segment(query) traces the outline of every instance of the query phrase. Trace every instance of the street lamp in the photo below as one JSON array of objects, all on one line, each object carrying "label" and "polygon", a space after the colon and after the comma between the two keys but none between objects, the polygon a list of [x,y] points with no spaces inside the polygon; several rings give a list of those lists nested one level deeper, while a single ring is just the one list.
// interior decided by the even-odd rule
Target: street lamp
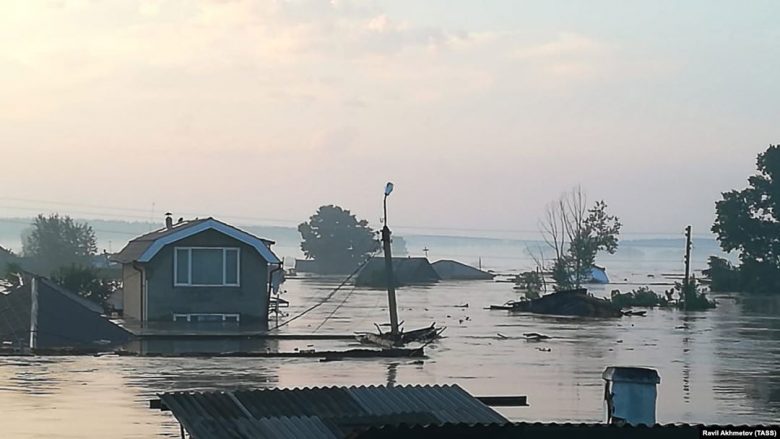
[{"label": "street lamp", "polygon": [[393,192],[393,183],[389,182],[385,185],[383,205],[384,211],[384,225],[382,229],[382,239],[384,252],[385,266],[385,273],[388,295],[389,309],[390,313],[391,333],[395,342],[399,343],[399,334],[397,310],[392,259],[391,248],[391,232],[387,224],[387,197]]},{"label": "street lamp", "polygon": [[385,227],[387,224],[387,198],[392,192],[394,187],[392,182],[388,182],[385,187],[384,194],[384,202],[383,200],[384,214],[383,220]]}]

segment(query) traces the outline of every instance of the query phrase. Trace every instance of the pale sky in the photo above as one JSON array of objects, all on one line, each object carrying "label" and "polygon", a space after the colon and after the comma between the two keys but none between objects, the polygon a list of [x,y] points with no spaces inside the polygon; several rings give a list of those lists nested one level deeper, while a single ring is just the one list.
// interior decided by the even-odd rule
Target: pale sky
[{"label": "pale sky", "polygon": [[754,170],[755,155],[780,139],[780,2],[774,1],[402,1],[235,1],[5,0],[0,3],[0,216],[33,215],[38,208],[138,220],[167,211],[290,224],[305,220],[321,204],[337,203],[378,225],[384,182],[392,180],[396,189],[390,200],[390,224],[442,230],[450,228],[534,230],[547,202],[580,183],[592,199],[604,199],[629,232],[675,233],[689,223],[703,233],[713,224],[714,204],[722,191],[743,187]]}]

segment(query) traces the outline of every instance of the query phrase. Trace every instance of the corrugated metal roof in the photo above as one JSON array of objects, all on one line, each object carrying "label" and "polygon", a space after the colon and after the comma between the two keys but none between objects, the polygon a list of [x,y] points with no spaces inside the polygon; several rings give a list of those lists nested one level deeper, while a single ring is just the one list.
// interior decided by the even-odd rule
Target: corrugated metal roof
[{"label": "corrugated metal roof", "polygon": [[479,401],[457,385],[439,386],[403,386],[335,387],[194,393],[182,392],[159,394],[163,406],[169,408],[193,438],[215,437],[247,438],[264,436],[252,435],[259,427],[258,421],[265,422],[272,419],[286,419],[285,429],[275,430],[275,437],[295,437],[302,430],[307,431],[305,437],[319,438],[342,437],[353,431],[374,426],[407,424],[484,423],[508,423],[504,417]]}]

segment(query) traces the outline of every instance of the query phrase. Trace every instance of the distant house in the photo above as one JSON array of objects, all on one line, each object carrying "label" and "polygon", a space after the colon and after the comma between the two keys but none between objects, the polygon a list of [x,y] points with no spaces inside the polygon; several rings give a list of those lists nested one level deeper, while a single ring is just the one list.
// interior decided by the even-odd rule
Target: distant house
[{"label": "distant house", "polygon": [[492,280],[495,276],[492,274],[454,260],[440,260],[433,263],[432,266],[442,280]]},{"label": "distant house", "polygon": [[134,319],[139,321],[198,322],[252,322],[267,323],[270,293],[273,286],[269,279],[280,279],[281,261],[270,248],[273,242],[253,235],[213,218],[189,220],[173,224],[168,216],[165,228],[138,237],[130,241],[124,249],[111,258],[122,265],[123,293],[123,311],[125,319]]},{"label": "distant house", "polygon": [[[395,280],[395,284],[398,286],[433,283],[438,282],[440,278],[426,257],[409,257],[407,258],[393,258],[393,268]],[[382,287],[386,285],[385,266],[384,258],[380,257],[375,257],[370,260],[357,276],[355,283],[358,286],[367,286]]]},{"label": "distant house", "polygon": [[317,261],[310,259],[295,259],[295,263],[294,270],[297,273],[318,273],[319,269]]}]

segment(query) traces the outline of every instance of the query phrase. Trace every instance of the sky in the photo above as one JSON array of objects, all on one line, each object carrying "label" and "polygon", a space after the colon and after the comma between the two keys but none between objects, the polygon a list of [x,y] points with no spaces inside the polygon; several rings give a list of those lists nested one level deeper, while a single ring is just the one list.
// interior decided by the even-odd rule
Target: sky
[{"label": "sky", "polygon": [[697,233],[706,233],[714,220],[714,204],[723,191],[743,187],[755,168],[755,155],[780,141],[780,3],[773,1],[509,1],[405,0],[378,1],[10,0],[0,3],[0,216],[32,215],[41,211],[58,211],[72,215],[134,220],[162,219],[162,213],[219,217],[227,220],[283,225],[301,223],[322,204],[339,204],[378,227],[385,181],[393,181],[396,188],[389,201],[389,224],[406,230],[537,231],[546,205],[579,184],[591,200],[604,199],[629,233],[675,234],[691,223]]}]

